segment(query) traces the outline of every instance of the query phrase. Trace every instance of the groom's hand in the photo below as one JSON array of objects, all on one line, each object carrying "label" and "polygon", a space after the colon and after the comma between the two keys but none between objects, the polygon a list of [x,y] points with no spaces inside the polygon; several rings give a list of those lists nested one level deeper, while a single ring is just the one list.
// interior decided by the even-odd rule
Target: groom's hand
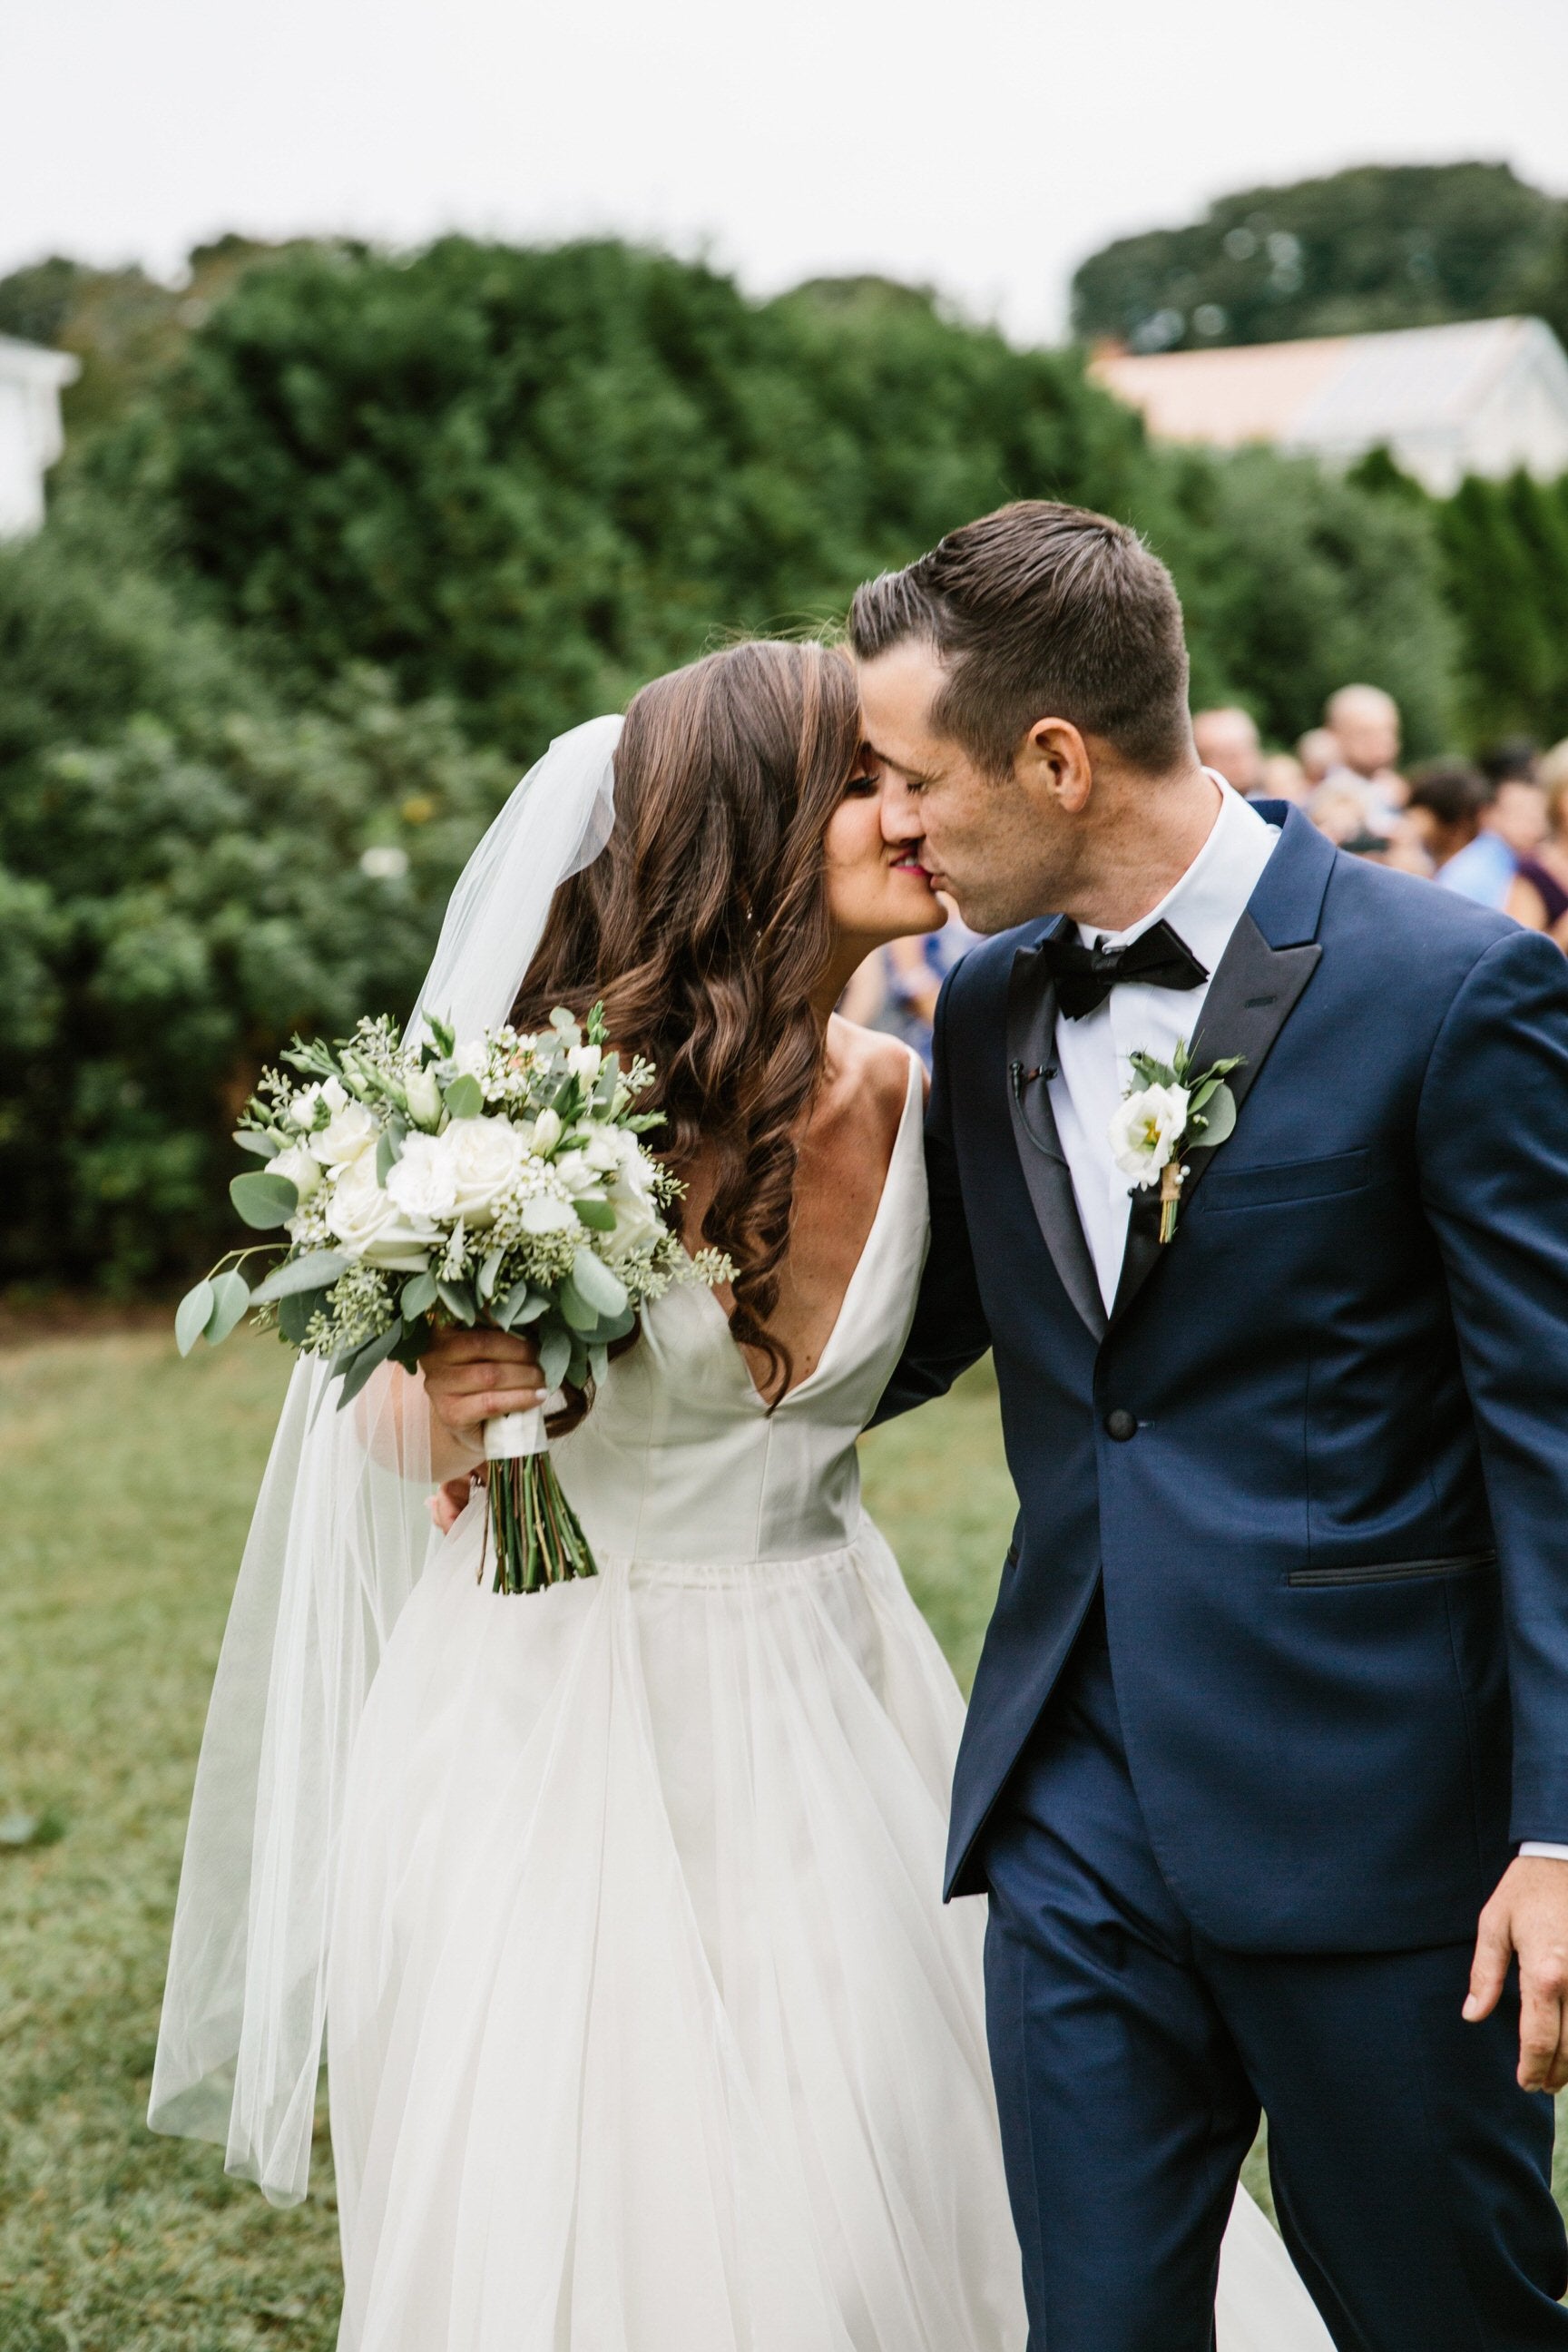
[{"label": "groom's hand", "polygon": [[1521,1856],[1510,1864],[1480,1916],[1468,1993],[1462,2013],[1468,2021],[1478,2021],[1491,2013],[1500,1997],[1513,1956],[1518,1955],[1521,2006],[1518,2080],[1524,2089],[1552,2093],[1568,2084],[1568,1861],[1544,1856]]}]

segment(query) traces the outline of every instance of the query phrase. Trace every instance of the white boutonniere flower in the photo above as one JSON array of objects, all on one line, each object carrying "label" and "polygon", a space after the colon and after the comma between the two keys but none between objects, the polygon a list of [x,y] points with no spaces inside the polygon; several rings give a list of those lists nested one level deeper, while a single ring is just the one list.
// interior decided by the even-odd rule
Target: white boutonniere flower
[{"label": "white boutonniere flower", "polygon": [[1174,1234],[1183,1183],[1187,1172],[1184,1155],[1199,1145],[1210,1150],[1227,1139],[1236,1123],[1237,1104],[1226,1077],[1242,1063],[1239,1055],[1217,1061],[1200,1073],[1194,1070],[1186,1041],[1182,1042],[1168,1065],[1142,1051],[1129,1056],[1133,1079],[1110,1124],[1110,1140],[1116,1166],[1133,1180],[1134,1189],[1160,1188],[1160,1244],[1169,1244]]}]

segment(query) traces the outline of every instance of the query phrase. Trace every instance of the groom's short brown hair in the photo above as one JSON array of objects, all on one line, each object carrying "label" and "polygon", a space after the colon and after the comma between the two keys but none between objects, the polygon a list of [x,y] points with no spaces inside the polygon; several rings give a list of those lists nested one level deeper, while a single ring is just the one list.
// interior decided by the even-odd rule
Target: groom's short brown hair
[{"label": "groom's short brown hair", "polygon": [[1109,740],[1131,765],[1153,773],[1173,767],[1190,749],[1188,666],[1180,604],[1170,573],[1131,529],[1103,515],[1048,500],[1017,501],[953,531],[916,562],[862,585],[853,600],[848,631],[855,654],[867,661],[910,638],[929,643],[949,673],[931,712],[931,723],[994,772],[1005,774],[1029,726],[1053,716]]}]

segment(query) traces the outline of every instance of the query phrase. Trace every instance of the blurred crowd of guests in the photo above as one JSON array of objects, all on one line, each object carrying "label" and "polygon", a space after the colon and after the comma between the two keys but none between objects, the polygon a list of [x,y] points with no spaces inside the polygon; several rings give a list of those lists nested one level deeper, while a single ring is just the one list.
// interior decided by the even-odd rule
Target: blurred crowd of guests
[{"label": "blurred crowd of guests", "polygon": [[1347,851],[1426,877],[1551,935],[1568,951],[1568,740],[1543,752],[1524,739],[1500,742],[1473,761],[1449,757],[1402,771],[1400,714],[1393,698],[1372,685],[1350,685],[1330,697],[1321,725],[1301,737],[1293,753],[1265,754],[1249,715],[1236,708],[1194,713],[1194,733],[1201,759],[1249,798],[1296,802],[1328,836]]},{"label": "blurred crowd of guests", "polygon": [[[1402,770],[1400,710],[1391,696],[1374,686],[1351,683],[1329,698],[1321,725],[1302,735],[1292,752],[1267,752],[1251,717],[1239,707],[1196,711],[1193,729],[1201,760],[1248,799],[1293,802],[1331,840],[1349,852],[1417,875],[1548,933],[1568,952],[1568,739],[1544,752],[1522,739],[1500,743],[1473,761],[1449,757]],[[952,910],[939,933],[898,942],[868,960],[856,974],[841,1005],[848,1018],[901,1035],[930,1063],[932,1014],[943,978],[976,937]]]}]

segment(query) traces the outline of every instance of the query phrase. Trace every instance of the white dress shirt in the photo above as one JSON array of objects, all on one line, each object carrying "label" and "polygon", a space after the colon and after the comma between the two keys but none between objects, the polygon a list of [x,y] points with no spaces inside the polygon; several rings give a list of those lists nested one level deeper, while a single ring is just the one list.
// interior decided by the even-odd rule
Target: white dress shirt
[{"label": "white dress shirt", "polygon": [[[1146,1050],[1167,1063],[1179,1042],[1192,1043],[1208,991],[1208,982],[1184,992],[1131,981],[1116,985],[1095,1012],[1075,1021],[1058,1015],[1049,1097],[1085,1234],[1108,1312],[1118,1288],[1130,1215],[1129,1178],[1115,1166],[1110,1141],[1110,1125],[1131,1081],[1130,1054]],[[1160,904],[1124,931],[1106,934],[1079,924],[1083,945],[1126,946],[1161,920],[1166,920],[1212,977],[1280,835],[1211,769],[1216,794],[1215,824],[1194,862]]]}]

